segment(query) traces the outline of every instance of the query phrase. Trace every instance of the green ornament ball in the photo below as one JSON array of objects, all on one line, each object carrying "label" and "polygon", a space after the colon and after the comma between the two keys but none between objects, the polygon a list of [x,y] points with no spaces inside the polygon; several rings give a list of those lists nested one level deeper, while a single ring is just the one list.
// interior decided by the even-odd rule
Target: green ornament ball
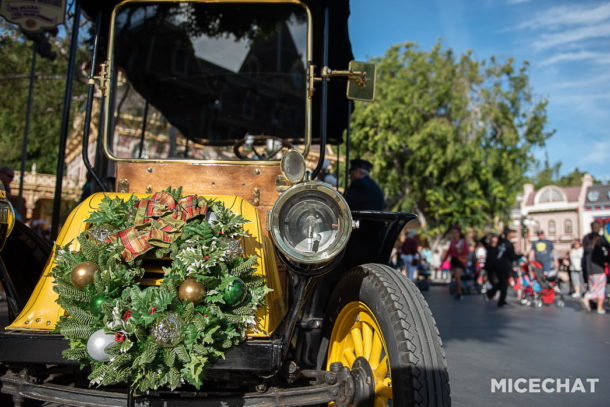
[{"label": "green ornament ball", "polygon": [[111,299],[106,296],[105,294],[96,294],[92,299],[90,303],[90,307],[91,311],[94,315],[100,315],[102,312],[102,308],[103,304],[110,303]]},{"label": "green ornament ball", "polygon": [[233,306],[238,304],[242,302],[245,298],[248,291],[245,283],[239,278],[235,277],[228,285],[223,294],[223,298],[226,304]]}]

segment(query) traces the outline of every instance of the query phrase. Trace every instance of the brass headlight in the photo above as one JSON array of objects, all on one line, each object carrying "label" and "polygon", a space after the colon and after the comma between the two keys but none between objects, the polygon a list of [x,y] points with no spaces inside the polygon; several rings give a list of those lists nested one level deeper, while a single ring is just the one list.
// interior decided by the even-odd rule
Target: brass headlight
[{"label": "brass headlight", "polygon": [[277,247],[284,256],[290,260],[298,263],[311,265],[325,263],[332,260],[343,251],[350,237],[352,228],[352,219],[350,210],[345,200],[340,193],[326,184],[314,181],[310,181],[293,186],[284,192],[277,200],[270,214],[269,225],[272,237]]}]

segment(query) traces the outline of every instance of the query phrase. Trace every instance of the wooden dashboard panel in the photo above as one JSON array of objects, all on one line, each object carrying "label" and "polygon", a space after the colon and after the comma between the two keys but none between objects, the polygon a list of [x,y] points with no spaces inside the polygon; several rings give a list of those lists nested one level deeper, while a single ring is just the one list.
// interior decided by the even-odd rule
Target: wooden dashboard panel
[{"label": "wooden dashboard panel", "polygon": [[279,194],[276,188],[276,179],[281,173],[279,165],[262,165],[187,163],[127,163],[121,162],[117,163],[116,190],[120,192],[141,193],[157,192],[170,186],[175,187],[182,186],[184,194],[217,195],[236,195],[252,203],[258,210],[261,221],[266,223],[267,211],[271,209]]}]

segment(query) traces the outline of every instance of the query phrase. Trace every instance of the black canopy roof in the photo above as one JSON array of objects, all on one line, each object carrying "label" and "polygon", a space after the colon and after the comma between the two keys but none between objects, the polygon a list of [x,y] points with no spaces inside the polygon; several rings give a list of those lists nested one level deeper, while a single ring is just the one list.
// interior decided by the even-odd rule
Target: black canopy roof
[{"label": "black canopy roof", "polygon": [[[352,50],[348,32],[349,0],[302,0],[311,10],[314,24],[313,63],[318,67],[323,66],[324,22],[324,11],[328,6],[329,14],[329,36],[328,65],[334,69],[346,69],[349,63],[353,58]],[[347,121],[349,104],[345,96],[346,84],[344,80],[334,80],[329,83],[328,114],[328,143],[337,144],[341,142],[343,133],[347,125]],[[108,32],[110,14],[114,6],[120,2],[116,0],[103,1],[95,0],[81,0],[81,6],[85,13],[94,21],[99,15],[102,26],[102,32]],[[317,91],[314,97],[313,110],[313,125],[312,132],[314,140],[318,139],[320,134],[320,98],[321,92]],[[162,112],[166,110],[162,104],[155,106]],[[165,115],[169,121],[173,122],[171,115]],[[103,49],[105,42],[104,37],[101,42]]]}]

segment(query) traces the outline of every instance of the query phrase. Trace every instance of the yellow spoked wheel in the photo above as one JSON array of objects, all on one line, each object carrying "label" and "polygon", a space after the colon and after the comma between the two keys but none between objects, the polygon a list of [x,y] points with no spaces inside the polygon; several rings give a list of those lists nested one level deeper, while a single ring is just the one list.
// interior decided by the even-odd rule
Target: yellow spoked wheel
[{"label": "yellow spoked wheel", "polygon": [[391,401],[393,397],[390,364],[387,350],[382,331],[373,313],[367,305],[359,301],[352,301],[345,305],[338,315],[331,334],[326,367],[330,370],[330,365],[335,362],[339,362],[351,369],[360,399],[354,402],[373,405],[377,407],[392,405]]},{"label": "yellow spoked wheel", "polygon": [[428,305],[416,286],[388,266],[377,264],[364,264],[353,269],[343,275],[332,292],[326,311],[326,321],[321,352],[325,356],[326,368],[331,371],[336,371],[339,363],[349,369],[354,384],[348,400],[352,407],[379,407],[384,406],[407,407],[449,407],[451,403],[447,368],[442,344]]}]

